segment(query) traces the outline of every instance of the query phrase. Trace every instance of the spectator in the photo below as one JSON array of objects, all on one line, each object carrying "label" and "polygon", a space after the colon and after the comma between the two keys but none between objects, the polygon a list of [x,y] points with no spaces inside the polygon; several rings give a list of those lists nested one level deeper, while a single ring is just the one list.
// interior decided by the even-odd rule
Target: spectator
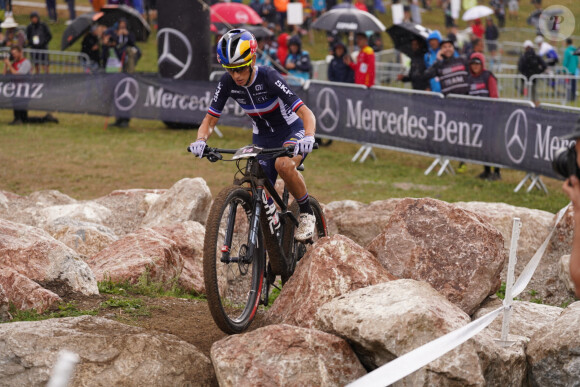
[{"label": "spectator", "polygon": [[285,30],[287,14],[287,9],[289,1],[290,0],[274,0],[274,5],[277,13],[279,26],[281,32]]},{"label": "spectator", "polygon": [[[424,56],[425,64],[427,69],[433,65],[437,60],[437,54],[439,50],[440,44],[442,40],[442,36],[438,30],[434,30],[428,35],[427,40],[429,46],[428,51]],[[441,92],[441,87],[439,81],[436,77],[429,80],[430,86],[430,90],[434,92]]]},{"label": "spectator", "polygon": [[508,0],[508,4],[509,18],[512,19],[518,20],[519,16],[519,0]]},{"label": "spectator", "polygon": [[46,0],[46,6],[49,19],[49,23],[56,23],[57,21],[56,1],[57,0]]},{"label": "spectator", "polygon": [[[530,40],[526,40],[523,45],[525,51],[521,56],[518,62],[518,71],[528,79],[534,75],[543,73],[547,68],[547,66],[543,59],[535,53],[534,48],[534,44]],[[535,91],[535,84],[533,84],[531,90],[531,96],[533,101],[538,104]]]},{"label": "spectator", "polygon": [[89,57],[90,63],[89,65],[91,69],[96,70],[101,62],[101,50],[100,45],[99,26],[93,25],[90,30],[85,36],[82,41],[81,46],[81,52],[85,54]]},{"label": "spectator", "polygon": [[368,38],[366,34],[362,33],[356,33],[356,43],[359,49],[359,53],[357,57],[356,63],[353,63],[349,55],[345,56],[347,63],[355,71],[355,83],[365,85],[368,87],[374,86],[375,76],[375,55],[373,49],[368,44]]},{"label": "spectator", "polygon": [[296,79],[289,78],[287,82],[291,85],[300,85],[300,82],[296,78],[307,80],[311,78],[312,66],[309,54],[307,51],[302,51],[301,41],[299,36],[294,36],[289,40],[288,47],[289,52],[284,63],[285,70],[286,68],[290,76],[294,77]]},{"label": "spectator", "polygon": [[408,75],[399,74],[397,79],[403,82],[411,82],[413,90],[427,90],[429,87],[429,80],[422,77],[426,69],[424,58],[423,49],[423,42],[417,39],[413,39],[411,43],[413,54],[410,58],[411,62],[410,69]]},{"label": "spectator", "polygon": [[259,16],[261,13],[261,9],[262,5],[260,1],[261,0],[251,0],[249,4],[249,5]]},{"label": "spectator", "polygon": [[342,42],[337,42],[334,47],[333,52],[333,58],[330,63],[328,67],[328,81],[347,83],[354,83],[354,71],[345,61],[345,55],[348,55],[346,47]]},{"label": "spectator", "polygon": [[8,47],[14,47],[12,46],[24,47],[26,43],[26,37],[23,31],[18,29],[18,23],[16,23],[12,16],[8,16],[1,24],[0,22],[0,28],[6,28],[6,33],[4,39],[1,46]]},{"label": "spectator", "polygon": [[543,35],[536,35],[535,42],[538,46],[539,50],[538,55],[543,58],[549,68],[551,67],[552,71],[559,61],[559,58],[557,52],[552,45],[544,41]]},{"label": "spectator", "polygon": [[269,26],[273,24],[275,27],[277,20],[277,16],[276,9],[273,4],[271,0],[264,0],[260,7],[260,11],[259,14],[262,18],[267,26]]},{"label": "spectator", "polygon": [[65,24],[67,25],[71,24],[74,19],[76,19],[75,2],[75,0],[66,0],[68,6],[69,16],[69,20],[67,20]]},{"label": "spectator", "polygon": [[475,36],[477,38],[482,39],[484,35],[484,29],[481,23],[481,19],[477,19],[472,22],[471,27],[472,32]]},{"label": "spectator", "polygon": [[[9,57],[4,58],[5,67],[4,74],[17,75],[25,75],[30,74],[32,67],[31,62],[24,57],[21,46],[16,45],[11,47],[10,53],[12,57],[12,63]],[[24,123],[38,123],[51,122],[58,123],[58,120],[49,113],[42,117],[29,117],[27,109],[14,109],[14,119],[9,125],[18,125]],[[16,102],[27,103],[24,101],[18,101]]]},{"label": "spectator", "polygon": [[490,6],[494,9],[494,13],[498,20],[498,24],[500,28],[506,27],[505,26],[505,7],[504,0],[490,0]]},{"label": "spectator", "polygon": [[276,54],[277,59],[279,63],[283,66],[286,60],[286,58],[288,54],[288,40],[289,36],[287,33],[283,33],[279,35],[278,40],[278,46]]},{"label": "spectator", "polygon": [[[567,69],[568,73],[574,76],[577,74],[578,66],[578,56],[574,55],[576,50],[576,49],[571,38],[567,38],[566,43],[567,47],[564,53],[563,66]],[[569,80],[568,88],[567,89],[568,93],[567,97],[568,101],[575,101],[576,97],[576,79],[573,78]]]},{"label": "spectator", "polygon": [[314,12],[314,20],[324,12],[326,11],[326,0],[314,0],[312,1],[312,5]]},{"label": "spectator", "polygon": [[424,78],[429,79],[438,76],[441,84],[441,91],[444,95],[453,94],[468,94],[469,86],[467,81],[468,73],[468,62],[464,57],[456,56],[455,49],[453,42],[449,40],[442,40],[440,49],[437,55],[438,60],[434,65],[427,69],[424,74]]},{"label": "spectator", "polygon": [[486,19],[486,26],[484,35],[487,45],[487,49],[492,61],[494,61],[496,57],[497,53],[497,46],[498,48],[497,42],[499,38],[499,30],[495,24],[493,23],[493,19],[490,17]]},{"label": "spectator", "polygon": [[354,7],[362,11],[368,12],[368,8],[367,7],[364,0],[355,0],[355,2]]},{"label": "spectator", "polygon": [[444,21],[445,27],[449,29],[450,28],[454,26],[455,26],[455,22],[452,16],[451,7],[451,1],[449,0],[443,0],[441,6],[444,11]]},{"label": "spectator", "polygon": [[[39,14],[35,11],[33,11],[30,16],[31,24],[28,25],[26,29],[26,34],[29,47],[35,50],[47,50],[49,42],[52,38],[52,35],[48,26],[44,23],[40,22]],[[31,53],[31,60],[34,65],[36,74],[40,73],[40,64],[42,64],[45,73],[49,72],[48,53],[36,52]]]},{"label": "spectator", "polygon": [[[481,53],[475,52],[470,56],[469,65],[469,74],[468,78],[469,88],[469,95],[483,97],[498,98],[498,92],[497,81],[494,75],[485,68],[485,56]],[[501,179],[500,168],[495,167],[493,173],[490,166],[484,166],[484,171],[478,176],[480,179],[491,180],[497,180]]]},{"label": "spectator", "polygon": [[128,30],[127,19],[121,18],[118,23],[118,27],[116,31],[117,39],[117,50],[123,62],[123,71],[129,73],[134,73],[136,65],[141,56],[141,51],[136,45],[136,39],[133,33]]},{"label": "spectator", "polygon": [[265,66],[269,66],[271,65],[271,61],[269,57],[269,53],[268,48],[266,43],[266,39],[262,38],[257,38],[258,49],[256,52],[256,65]]}]

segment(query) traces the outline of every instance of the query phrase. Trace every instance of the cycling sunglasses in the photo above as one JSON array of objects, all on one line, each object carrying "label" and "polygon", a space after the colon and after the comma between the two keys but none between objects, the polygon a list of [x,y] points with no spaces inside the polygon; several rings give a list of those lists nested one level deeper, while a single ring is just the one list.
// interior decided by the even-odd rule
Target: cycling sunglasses
[{"label": "cycling sunglasses", "polygon": [[231,74],[234,73],[241,73],[245,71],[251,64],[251,62],[249,63],[241,66],[229,68],[224,66],[225,70],[229,73]]}]

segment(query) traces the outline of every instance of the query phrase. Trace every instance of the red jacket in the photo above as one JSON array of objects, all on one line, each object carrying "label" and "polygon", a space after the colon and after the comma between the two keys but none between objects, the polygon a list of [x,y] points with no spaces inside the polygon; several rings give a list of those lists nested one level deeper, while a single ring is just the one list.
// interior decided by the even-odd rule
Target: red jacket
[{"label": "red jacket", "polygon": [[355,84],[363,84],[370,88],[374,84],[375,76],[375,57],[373,49],[369,46],[365,46],[365,47],[361,49],[358,55],[356,63],[350,63],[351,68],[355,71]]}]

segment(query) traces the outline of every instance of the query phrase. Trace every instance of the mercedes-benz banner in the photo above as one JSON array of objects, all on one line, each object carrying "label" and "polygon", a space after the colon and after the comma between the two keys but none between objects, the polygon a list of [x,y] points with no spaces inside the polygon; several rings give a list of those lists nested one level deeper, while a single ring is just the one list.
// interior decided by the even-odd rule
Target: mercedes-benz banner
[{"label": "mercedes-benz banner", "polygon": [[[426,154],[482,163],[499,165],[553,177],[551,161],[555,151],[569,143],[558,138],[572,131],[579,114],[531,107],[523,104],[485,98],[475,99],[441,98],[435,94],[420,94],[381,88],[369,89],[341,84],[311,82],[307,88],[294,90],[313,111],[317,119],[317,132],[320,136]],[[217,82],[176,80],[153,75],[121,74],[5,76],[0,83],[0,108],[71,112],[188,123],[203,120],[214,94]],[[251,127],[251,121],[233,100],[229,99],[220,118],[220,124],[242,127]]]}]

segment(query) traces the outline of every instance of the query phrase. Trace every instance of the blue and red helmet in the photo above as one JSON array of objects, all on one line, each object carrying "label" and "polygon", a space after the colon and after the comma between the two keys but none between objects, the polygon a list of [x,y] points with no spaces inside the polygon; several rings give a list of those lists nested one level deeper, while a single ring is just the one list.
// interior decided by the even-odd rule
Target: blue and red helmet
[{"label": "blue and red helmet", "polygon": [[232,29],[222,36],[217,45],[217,61],[225,68],[233,68],[246,66],[251,64],[252,59],[256,52],[257,48],[257,42],[254,36],[249,31],[242,29]]}]

